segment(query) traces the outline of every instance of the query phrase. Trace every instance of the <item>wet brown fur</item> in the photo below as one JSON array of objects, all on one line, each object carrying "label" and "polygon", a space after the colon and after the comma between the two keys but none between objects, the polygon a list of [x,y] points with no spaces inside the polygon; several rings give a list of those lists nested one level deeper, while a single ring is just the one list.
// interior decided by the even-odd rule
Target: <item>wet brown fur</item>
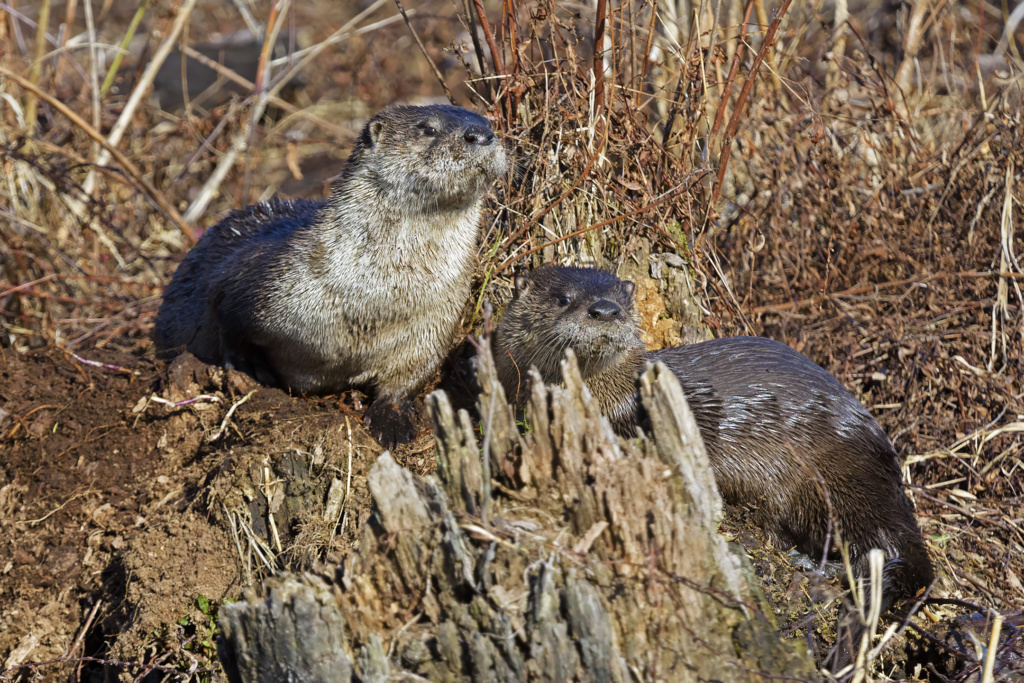
[{"label": "wet brown fur", "polygon": [[458,106],[390,106],[368,121],[329,200],[321,202],[273,200],[236,211],[206,232],[180,265],[164,295],[154,334],[159,350],[187,349],[201,359],[242,369],[263,382],[281,385],[301,392],[325,393],[353,387],[371,387],[378,394],[366,417],[373,434],[387,446],[409,440],[415,435],[409,401],[441,362],[452,341],[469,292],[484,196],[495,179],[507,172],[507,155],[485,119]]},{"label": "wet brown fur", "polygon": [[[602,270],[546,266],[516,279],[516,295],[498,326],[494,345],[499,376],[509,397],[523,407],[530,393],[521,381],[532,364],[547,383],[561,383],[560,362],[568,346],[574,350],[587,386],[619,432],[630,437],[642,420],[637,379],[647,363],[662,362],[678,377],[701,432],[720,492],[728,504],[753,506],[758,523],[779,540],[819,559],[825,550],[830,518],[841,537],[850,543],[855,573],[867,576],[867,550],[879,547],[887,556],[883,577],[883,613],[899,599],[911,597],[934,580],[933,570],[909,499],[905,496],[898,457],[887,435],[859,401],[825,370],[784,344],[758,337],[735,337],[649,352],[639,338],[639,324],[632,306],[632,284]],[[609,320],[591,314],[596,310]]]}]

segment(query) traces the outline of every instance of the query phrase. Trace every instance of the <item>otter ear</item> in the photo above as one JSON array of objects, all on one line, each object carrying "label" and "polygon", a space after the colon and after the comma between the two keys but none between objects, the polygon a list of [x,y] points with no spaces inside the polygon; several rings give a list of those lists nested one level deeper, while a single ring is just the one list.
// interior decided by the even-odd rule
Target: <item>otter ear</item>
[{"label": "otter ear", "polygon": [[367,131],[370,144],[376,146],[383,132],[386,123],[381,119],[371,120],[367,126]]},{"label": "otter ear", "polygon": [[530,287],[530,279],[528,275],[524,273],[520,273],[515,276],[514,281],[517,296],[527,293]]},{"label": "otter ear", "polygon": [[635,283],[624,279],[621,284],[621,290],[623,294],[623,303],[632,303],[633,295],[635,291]]}]

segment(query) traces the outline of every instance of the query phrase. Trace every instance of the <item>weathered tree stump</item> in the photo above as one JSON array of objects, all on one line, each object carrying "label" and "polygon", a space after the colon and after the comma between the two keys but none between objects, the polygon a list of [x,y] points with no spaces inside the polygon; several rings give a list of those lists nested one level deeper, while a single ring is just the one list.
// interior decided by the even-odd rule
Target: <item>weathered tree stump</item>
[{"label": "weathered tree stump", "polygon": [[231,682],[384,680],[404,677],[443,681],[506,681],[761,680],[765,673],[815,677],[809,656],[783,643],[760,609],[742,557],[715,532],[723,508],[697,427],[675,377],[661,365],[643,375],[641,393],[652,422],[652,437],[626,441],[617,437],[584,386],[572,357],[563,367],[565,387],[545,388],[536,381],[521,432],[486,353],[480,369],[479,433],[464,410],[456,414],[441,391],[428,396],[438,448],[437,477],[416,478],[384,452],[367,477],[377,512],[364,528],[360,546],[330,575],[289,575],[267,580],[261,596],[250,591],[245,600],[223,608],[222,660]]}]

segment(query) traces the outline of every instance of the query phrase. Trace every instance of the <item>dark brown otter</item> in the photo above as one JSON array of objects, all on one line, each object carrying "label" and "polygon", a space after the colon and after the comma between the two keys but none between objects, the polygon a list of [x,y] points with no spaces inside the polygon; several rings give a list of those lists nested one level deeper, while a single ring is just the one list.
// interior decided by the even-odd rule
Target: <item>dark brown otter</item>
[{"label": "dark brown otter", "polygon": [[182,261],[165,293],[154,331],[159,350],[186,348],[202,360],[242,369],[261,381],[305,392],[325,393],[360,386],[376,389],[377,397],[365,415],[372,434],[387,448],[415,437],[410,400],[440,364],[453,339],[468,295],[484,197],[494,180],[507,171],[506,153],[485,119],[463,108],[438,106],[391,106],[371,118],[362,132],[329,201],[269,201],[234,212],[208,231]]},{"label": "dark brown otter", "polygon": [[523,407],[530,393],[522,380],[533,365],[546,383],[561,383],[560,363],[567,347],[575,351],[584,381],[620,434],[631,436],[642,419],[637,380],[647,363],[662,362],[677,376],[697,422],[723,499],[729,504],[753,506],[758,523],[779,540],[819,559],[826,548],[830,518],[841,538],[849,542],[855,571],[866,578],[869,549],[880,548],[885,554],[882,612],[888,611],[897,600],[913,596],[935,578],[910,500],[905,495],[898,456],[886,434],[859,401],[824,369],[784,344],[758,337],[735,337],[649,352],[641,341],[632,299],[634,284],[603,270],[547,266],[516,278],[516,292],[498,327],[494,346],[499,376],[511,401]]}]

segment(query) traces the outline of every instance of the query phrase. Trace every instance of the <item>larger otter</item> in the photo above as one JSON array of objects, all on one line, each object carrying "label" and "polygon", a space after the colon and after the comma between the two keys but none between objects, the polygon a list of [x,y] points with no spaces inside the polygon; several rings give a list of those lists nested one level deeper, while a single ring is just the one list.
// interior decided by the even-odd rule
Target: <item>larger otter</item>
[{"label": "larger otter", "polygon": [[302,392],[329,392],[356,386],[375,387],[377,395],[365,418],[374,436],[387,447],[414,438],[410,399],[439,365],[454,336],[469,290],[484,196],[495,179],[507,171],[506,153],[485,119],[460,107],[438,106],[392,106],[371,117],[363,130],[329,201],[269,201],[233,212],[205,234],[177,268],[156,321],[155,338],[159,350],[186,348],[201,359],[242,369],[265,383],[278,384]]},{"label": "larger otter", "polygon": [[760,524],[778,539],[818,558],[825,550],[830,517],[842,538],[850,543],[854,570],[866,577],[868,549],[884,550],[883,613],[897,600],[913,596],[933,580],[933,571],[910,501],[905,494],[898,457],[887,435],[860,402],[825,370],[784,344],[758,337],[736,337],[650,352],[640,340],[638,322],[632,306],[633,284],[603,270],[549,266],[516,278],[516,293],[498,327],[494,344],[498,374],[510,399],[522,406],[530,396],[522,382],[528,368],[534,365],[546,383],[561,383],[560,362],[567,347],[575,351],[584,381],[620,433],[630,436],[641,419],[637,379],[648,362],[664,362],[677,376],[698,425],[721,493],[726,503],[753,505]]}]

